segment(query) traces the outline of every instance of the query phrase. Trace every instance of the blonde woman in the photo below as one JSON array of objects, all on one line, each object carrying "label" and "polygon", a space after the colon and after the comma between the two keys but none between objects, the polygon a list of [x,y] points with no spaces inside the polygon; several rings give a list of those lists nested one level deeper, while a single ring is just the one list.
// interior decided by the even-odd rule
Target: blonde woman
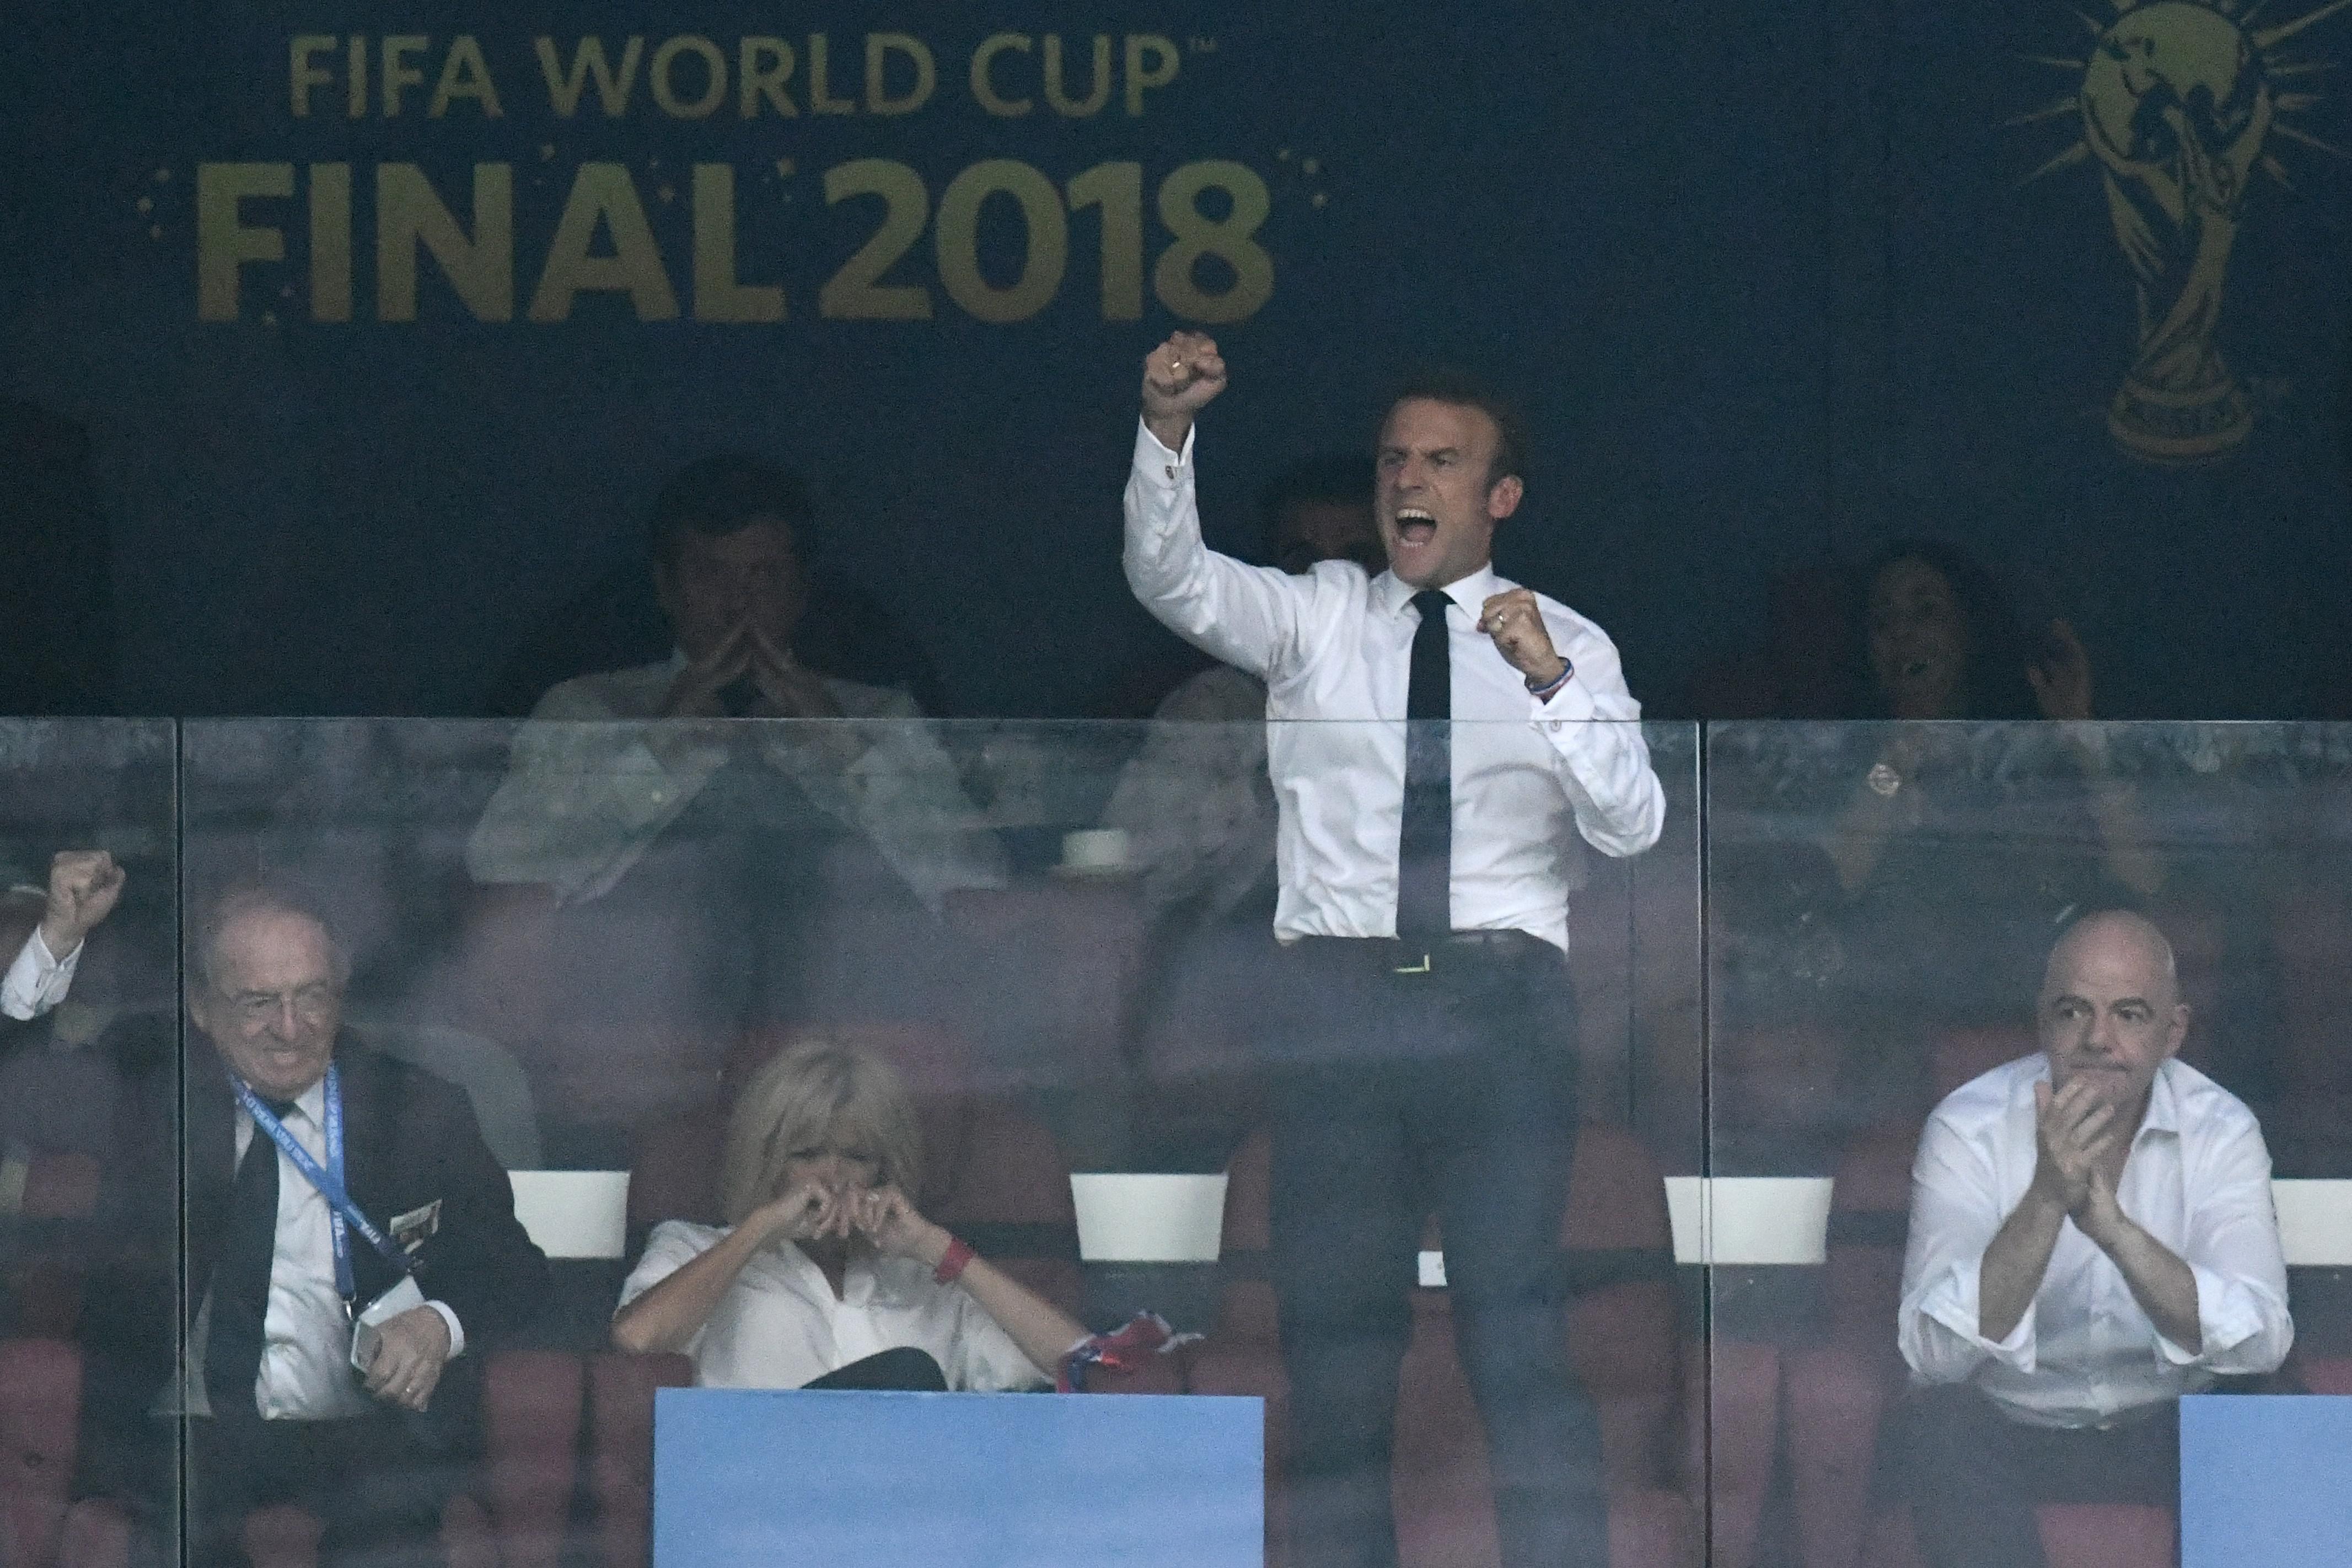
[{"label": "blonde woman", "polygon": [[1049,1384],[1058,1362],[1087,1336],[1077,1321],[996,1268],[918,1211],[907,1194],[920,1189],[920,1131],[902,1080],[885,1060],[861,1048],[819,1040],[789,1049],[756,1073],[739,1100],[729,1126],[720,1182],[727,1227],[668,1221],[657,1226],[623,1291],[611,1338],[624,1352],[683,1352],[694,1360],[700,1385],[740,1387],[855,1386],[1003,1391]]}]

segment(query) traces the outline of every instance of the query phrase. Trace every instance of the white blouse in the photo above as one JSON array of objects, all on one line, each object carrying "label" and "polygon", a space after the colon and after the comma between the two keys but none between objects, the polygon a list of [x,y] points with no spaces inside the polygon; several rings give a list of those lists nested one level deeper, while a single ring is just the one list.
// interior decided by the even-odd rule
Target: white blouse
[{"label": "white blouse", "polygon": [[[913,1259],[853,1253],[839,1299],[814,1261],[793,1243],[779,1240],[753,1254],[702,1328],[685,1345],[702,1387],[794,1388],[879,1352],[906,1346],[924,1351],[939,1363],[952,1391],[1003,1392],[1042,1387],[1050,1380],[961,1286],[937,1284],[930,1269]],[[667,1220],[656,1226],[644,1255],[623,1286],[621,1309],[724,1238],[729,1229]]]}]

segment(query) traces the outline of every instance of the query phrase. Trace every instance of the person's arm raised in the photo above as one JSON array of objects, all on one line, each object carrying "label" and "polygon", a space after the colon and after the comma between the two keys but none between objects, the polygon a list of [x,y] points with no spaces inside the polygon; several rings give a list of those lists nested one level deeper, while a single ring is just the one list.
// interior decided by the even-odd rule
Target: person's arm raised
[{"label": "person's arm raised", "polygon": [[1125,498],[1124,573],[1139,603],[1178,635],[1224,662],[1263,678],[1297,644],[1301,614],[1316,589],[1314,577],[1293,578],[1274,568],[1255,568],[1208,550],[1202,539],[1195,489],[1192,449],[1194,416],[1226,386],[1227,368],[1214,341],[1201,333],[1180,331],[1144,358],[1140,426]]}]

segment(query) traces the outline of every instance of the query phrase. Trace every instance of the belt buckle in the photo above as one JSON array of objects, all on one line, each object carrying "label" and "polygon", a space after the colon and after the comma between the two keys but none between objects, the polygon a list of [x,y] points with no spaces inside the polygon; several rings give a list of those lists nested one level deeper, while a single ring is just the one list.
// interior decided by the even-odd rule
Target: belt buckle
[{"label": "belt buckle", "polygon": [[1428,952],[1424,952],[1418,965],[1400,965],[1392,967],[1392,973],[1401,975],[1411,975],[1426,974],[1433,972],[1432,955]]}]

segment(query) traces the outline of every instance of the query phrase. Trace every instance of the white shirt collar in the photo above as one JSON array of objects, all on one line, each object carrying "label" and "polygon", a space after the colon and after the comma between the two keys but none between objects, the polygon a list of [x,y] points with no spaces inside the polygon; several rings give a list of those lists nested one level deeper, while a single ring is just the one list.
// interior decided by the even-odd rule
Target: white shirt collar
[{"label": "white shirt collar", "polygon": [[[1501,583],[1490,562],[1441,589],[1455,605],[1475,616],[1482,609],[1486,599],[1501,590]],[[1383,608],[1392,615],[1402,615],[1420,590],[1405,584],[1391,571],[1384,571],[1372,580],[1372,592]]]}]

